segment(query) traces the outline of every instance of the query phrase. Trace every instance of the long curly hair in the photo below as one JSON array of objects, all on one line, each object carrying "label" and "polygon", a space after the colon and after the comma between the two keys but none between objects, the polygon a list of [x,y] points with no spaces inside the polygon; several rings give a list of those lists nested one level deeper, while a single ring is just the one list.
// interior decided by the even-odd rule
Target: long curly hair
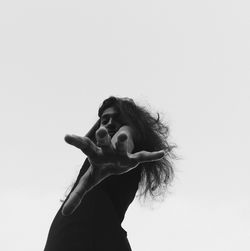
[{"label": "long curly hair", "polygon": [[131,125],[136,132],[135,135],[139,136],[135,140],[135,147],[134,151],[139,151],[143,150],[148,151],[152,151],[165,150],[165,156],[161,159],[157,161],[142,163],[136,168],[141,168],[141,178],[139,183],[138,196],[145,199],[149,196],[153,199],[162,198],[166,193],[168,187],[173,179],[174,175],[173,160],[177,158],[173,151],[176,145],[170,144],[168,139],[169,133],[169,127],[161,120],[159,113],[154,116],[144,107],[137,105],[132,99],[126,98],[122,98],[111,96],[103,101],[98,111],[98,115],[100,118],[104,110],[110,107],[115,107],[121,113],[122,113],[129,125]]}]

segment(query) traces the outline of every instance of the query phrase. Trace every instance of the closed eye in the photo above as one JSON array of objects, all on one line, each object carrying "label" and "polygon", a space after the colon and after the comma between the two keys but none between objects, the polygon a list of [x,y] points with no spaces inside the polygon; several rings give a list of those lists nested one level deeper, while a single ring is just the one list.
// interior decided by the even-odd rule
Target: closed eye
[{"label": "closed eye", "polygon": [[105,116],[102,116],[101,120],[101,124],[106,124],[109,120],[109,116],[107,115],[103,115]]},{"label": "closed eye", "polygon": [[101,124],[104,125],[109,121],[106,119],[103,120],[101,120]]}]

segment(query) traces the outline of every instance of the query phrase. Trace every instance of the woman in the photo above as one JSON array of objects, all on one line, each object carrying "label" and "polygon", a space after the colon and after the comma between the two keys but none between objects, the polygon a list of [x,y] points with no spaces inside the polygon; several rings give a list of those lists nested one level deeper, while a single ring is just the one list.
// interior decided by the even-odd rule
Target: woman
[{"label": "woman", "polygon": [[173,147],[167,142],[168,128],[159,120],[159,114],[156,120],[146,109],[135,104],[133,100],[125,98],[110,97],[104,101],[98,111],[99,119],[87,135],[87,137],[69,136],[65,137],[66,142],[82,150],[88,157],[85,162],[70,193],[56,215],[50,229],[46,245],[44,251],[127,251],[131,250],[127,237],[127,233],[121,226],[125,214],[128,207],[133,200],[139,187],[141,197],[149,195],[153,197],[164,193],[173,176],[173,170],[171,160],[174,156],[172,152]]}]

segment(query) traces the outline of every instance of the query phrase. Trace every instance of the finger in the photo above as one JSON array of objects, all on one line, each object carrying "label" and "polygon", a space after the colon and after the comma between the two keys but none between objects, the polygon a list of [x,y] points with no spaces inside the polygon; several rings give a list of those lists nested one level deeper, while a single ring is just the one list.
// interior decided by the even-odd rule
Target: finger
[{"label": "finger", "polygon": [[67,143],[72,145],[80,149],[85,154],[89,157],[91,158],[95,157],[98,152],[98,148],[97,147],[89,138],[85,137],[81,137],[74,135],[66,135],[65,138],[64,138]]},{"label": "finger", "polygon": [[139,162],[139,163],[155,161],[159,160],[164,157],[165,154],[163,150],[159,151],[152,152],[142,151],[132,154],[130,154],[130,157],[135,160]]},{"label": "finger", "polygon": [[112,142],[111,144],[111,139],[106,129],[102,127],[97,130],[96,135],[97,146],[101,147],[104,153],[112,152],[113,151]]},{"label": "finger", "polygon": [[127,155],[128,153],[128,137],[126,133],[123,133],[119,134],[119,135],[117,139],[116,146],[116,152],[121,155]]}]

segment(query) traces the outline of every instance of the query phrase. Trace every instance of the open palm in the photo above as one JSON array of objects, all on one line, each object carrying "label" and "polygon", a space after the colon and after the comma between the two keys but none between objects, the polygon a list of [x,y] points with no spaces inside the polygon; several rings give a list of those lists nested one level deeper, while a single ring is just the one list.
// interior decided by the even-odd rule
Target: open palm
[{"label": "open palm", "polygon": [[111,138],[105,128],[99,128],[96,133],[96,144],[87,137],[82,137],[74,135],[68,135],[64,138],[66,142],[78,148],[87,155],[90,163],[90,167],[87,171],[81,178],[79,182],[68,198],[63,207],[62,212],[64,216],[72,214],[80,204],[85,194],[96,185],[109,176],[114,174],[117,175],[122,174],[131,170],[143,162],[156,161],[164,156],[164,151],[160,151],[152,152],[142,151],[134,153],[131,153],[134,147],[132,138],[129,127],[124,126]]},{"label": "open palm", "polygon": [[164,155],[164,151],[160,151],[152,152],[142,151],[134,153],[131,153],[133,149],[133,141],[128,131],[128,127],[124,127],[115,134],[112,139],[105,128],[103,126],[97,130],[96,135],[96,144],[87,137],[81,137],[74,135],[68,135],[65,137],[65,141],[70,144],[80,149],[83,153],[87,155],[91,165],[94,170],[96,175],[101,179],[108,176],[115,174],[117,175],[122,174],[131,170],[143,162],[155,161],[162,158]]}]

